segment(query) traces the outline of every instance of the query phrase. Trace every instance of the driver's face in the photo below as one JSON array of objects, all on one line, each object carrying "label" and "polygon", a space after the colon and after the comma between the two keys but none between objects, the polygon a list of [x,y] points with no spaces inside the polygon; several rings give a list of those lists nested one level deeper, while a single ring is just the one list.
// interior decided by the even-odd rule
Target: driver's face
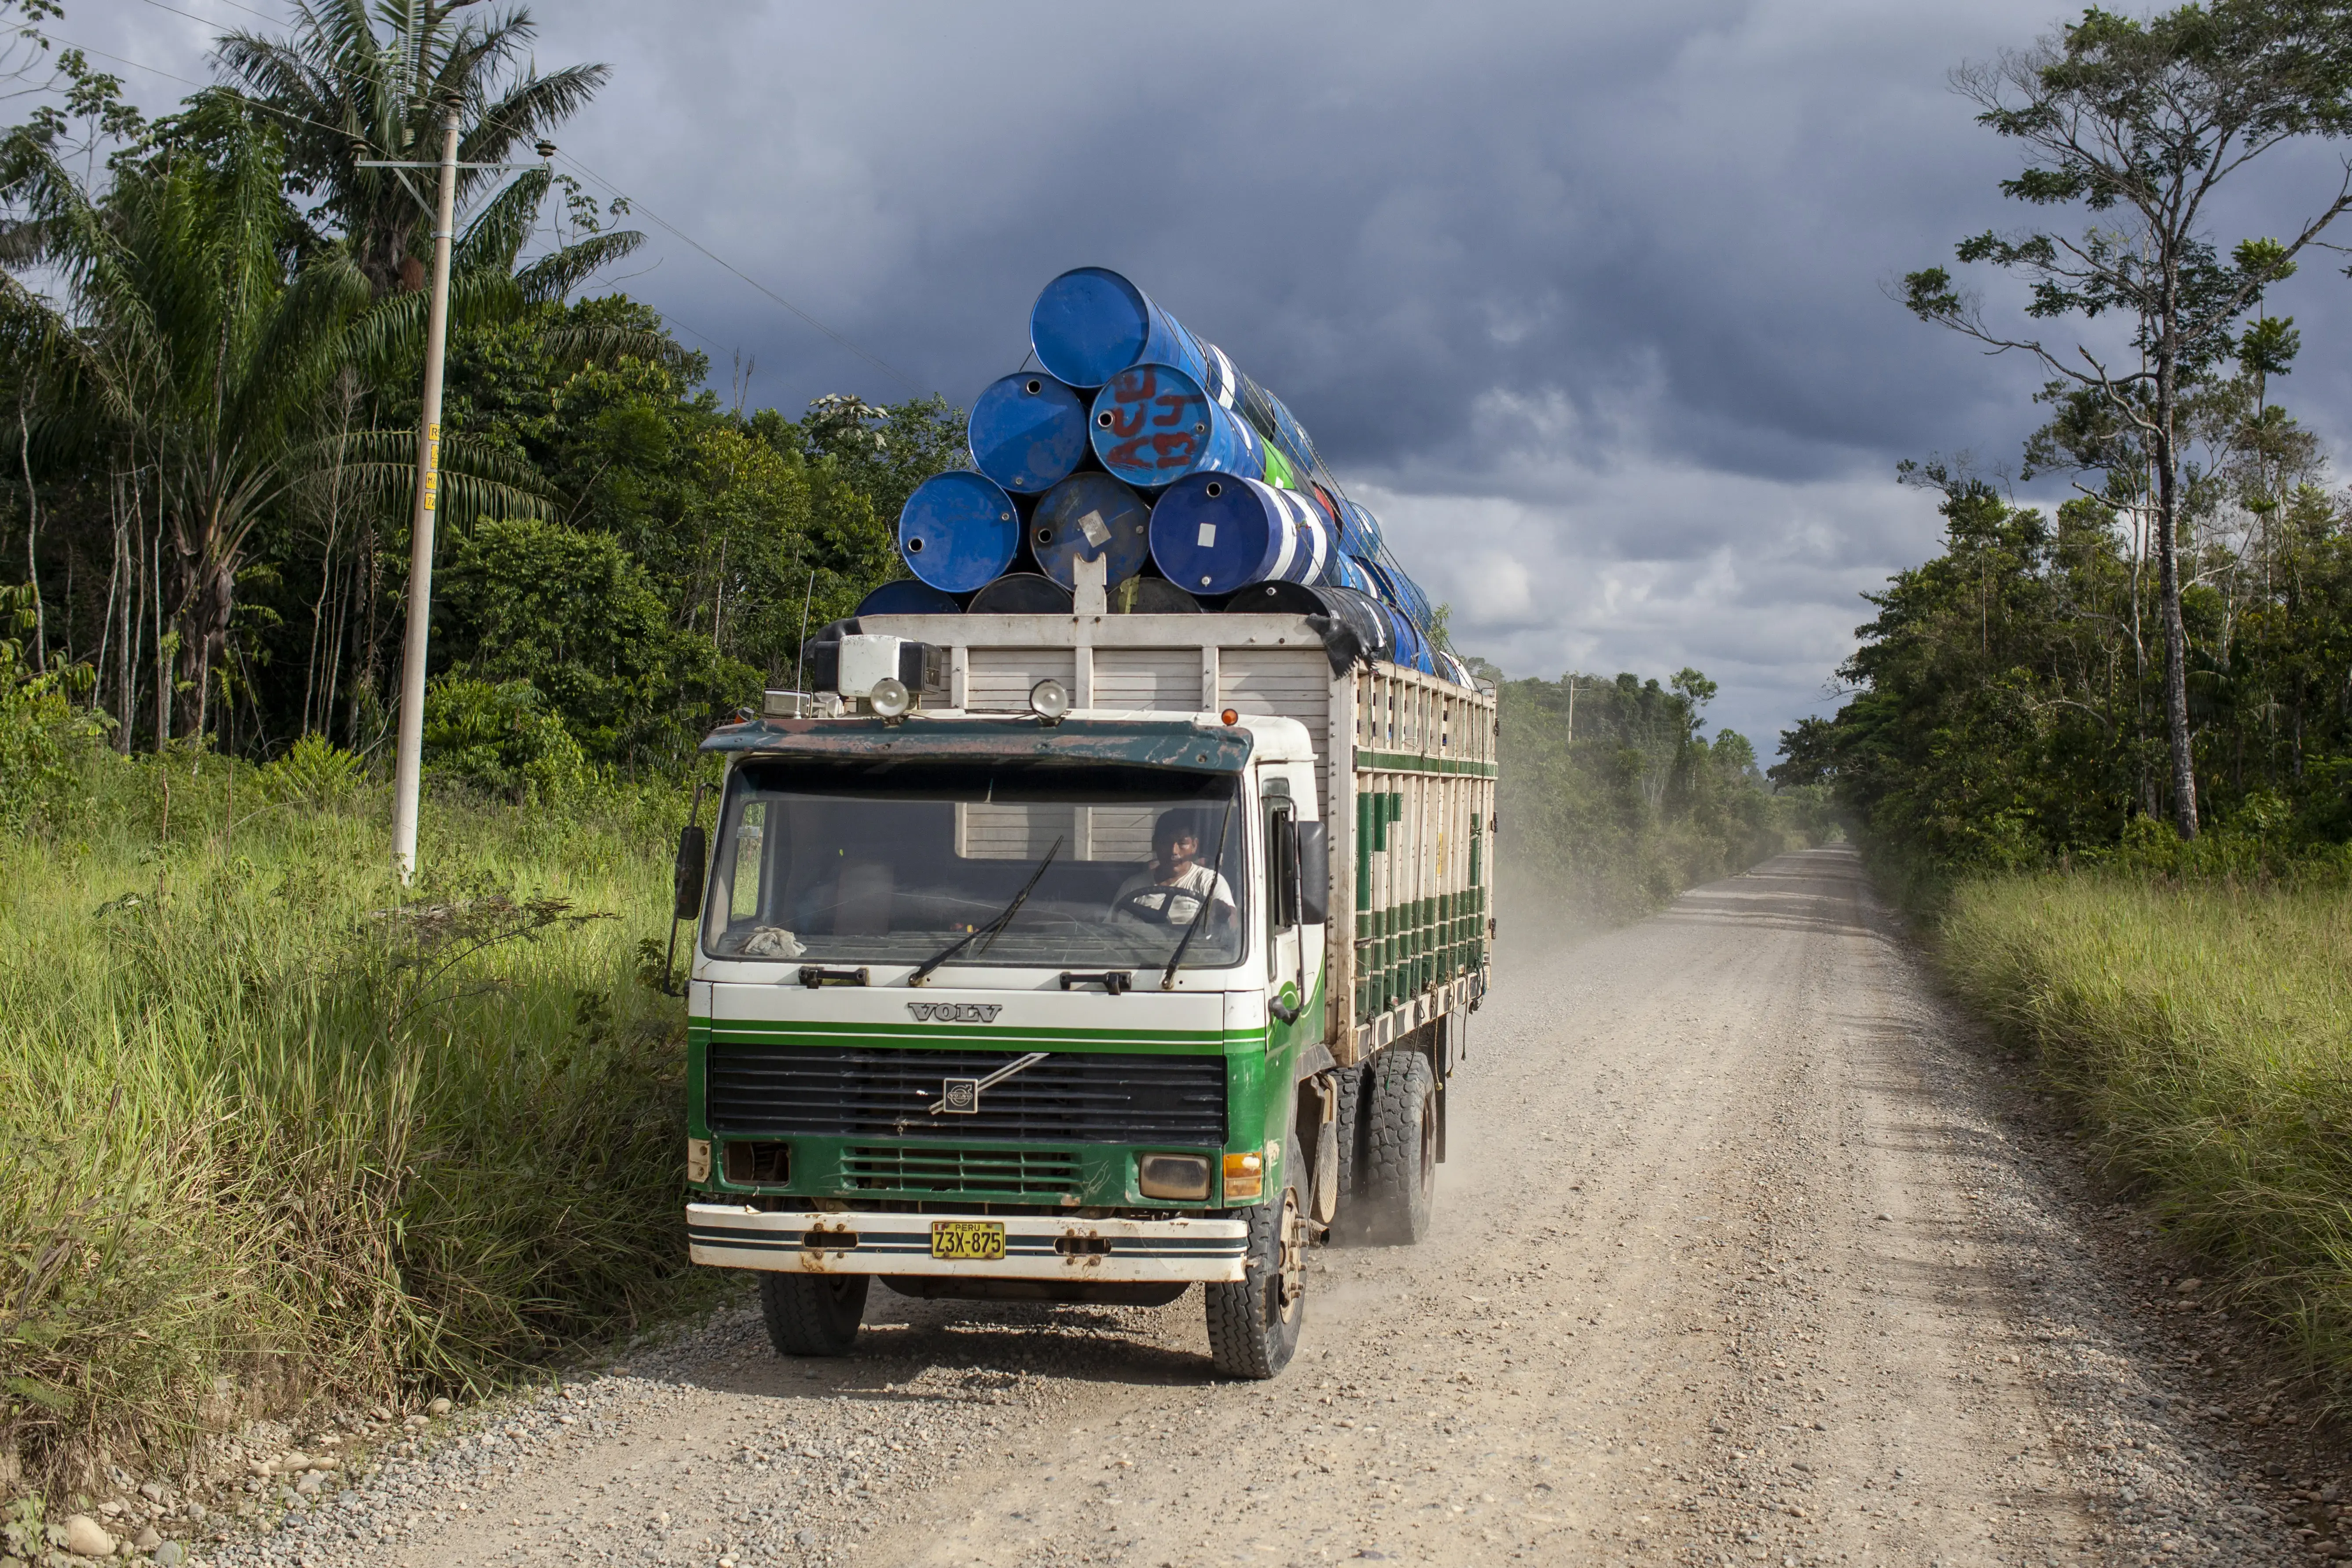
[{"label": "driver's face", "polygon": [[1198,858],[1198,838],[1192,834],[1177,834],[1170,838],[1162,847],[1161,861],[1172,871],[1181,871],[1193,863]]}]

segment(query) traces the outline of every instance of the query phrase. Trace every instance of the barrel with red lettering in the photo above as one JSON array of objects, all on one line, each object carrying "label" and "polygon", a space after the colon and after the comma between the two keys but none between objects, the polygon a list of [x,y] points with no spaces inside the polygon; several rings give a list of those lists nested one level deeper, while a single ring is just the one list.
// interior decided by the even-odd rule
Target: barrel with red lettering
[{"label": "barrel with red lettering", "polygon": [[1155,495],[1180,479],[1199,472],[1219,472],[1262,479],[1266,474],[1265,447],[1248,424],[1213,403],[1194,377],[1171,365],[1147,363],[1117,372],[1095,396],[1090,435],[1094,450],[1105,471],[1147,494]]}]

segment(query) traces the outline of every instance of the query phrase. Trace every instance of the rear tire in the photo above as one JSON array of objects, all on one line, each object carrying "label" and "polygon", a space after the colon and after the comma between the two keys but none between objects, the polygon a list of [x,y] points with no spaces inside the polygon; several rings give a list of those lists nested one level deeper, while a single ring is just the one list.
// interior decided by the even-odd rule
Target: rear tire
[{"label": "rear tire", "polygon": [[1338,1192],[1340,1222],[1346,1223],[1355,1204],[1357,1173],[1362,1164],[1363,1111],[1365,1068],[1360,1064],[1341,1068],[1335,1075],[1338,1087],[1336,1120],[1332,1131],[1337,1140],[1339,1161]]},{"label": "rear tire", "polygon": [[1205,1285],[1207,1331],[1213,1364],[1220,1374],[1237,1379],[1267,1380],[1280,1373],[1297,1352],[1305,1313],[1304,1258],[1307,1241],[1307,1220],[1297,1188],[1286,1182],[1279,1201],[1261,1204],[1242,1213],[1249,1225],[1244,1279],[1237,1282],[1213,1282]]},{"label": "rear tire", "polygon": [[1367,1098],[1364,1161],[1360,1174],[1363,1237],[1374,1244],[1408,1245],[1419,1242],[1429,1231],[1433,1215],[1438,1134],[1435,1081],[1427,1058],[1416,1050],[1391,1050],[1372,1058]]},{"label": "rear tire", "polygon": [[778,1353],[789,1356],[841,1356],[851,1351],[858,1332],[871,1281],[867,1275],[818,1275],[774,1272],[762,1276],[761,1294],[763,1319],[772,1345]]}]

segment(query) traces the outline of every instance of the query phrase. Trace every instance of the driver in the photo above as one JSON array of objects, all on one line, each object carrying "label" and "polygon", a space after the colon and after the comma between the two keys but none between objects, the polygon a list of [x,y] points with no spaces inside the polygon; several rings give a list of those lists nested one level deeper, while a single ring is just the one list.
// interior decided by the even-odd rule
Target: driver
[{"label": "driver", "polygon": [[1128,907],[1131,896],[1143,895],[1135,901],[1154,913],[1162,923],[1178,926],[1188,925],[1197,915],[1203,897],[1212,904],[1211,924],[1221,927],[1231,924],[1237,913],[1233,889],[1223,877],[1201,862],[1201,812],[1179,807],[1161,813],[1154,826],[1152,858],[1146,870],[1132,875],[1120,886],[1113,901],[1113,911],[1135,915]]}]

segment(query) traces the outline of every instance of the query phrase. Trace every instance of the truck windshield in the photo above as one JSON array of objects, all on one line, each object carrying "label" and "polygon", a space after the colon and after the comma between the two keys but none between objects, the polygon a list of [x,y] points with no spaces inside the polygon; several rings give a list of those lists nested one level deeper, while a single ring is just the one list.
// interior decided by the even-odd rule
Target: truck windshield
[{"label": "truck windshield", "polygon": [[1183,952],[1184,969],[1226,967],[1241,960],[1247,904],[1243,820],[1233,776],[1160,769],[1040,762],[983,766],[799,761],[741,764],[731,781],[719,837],[703,928],[704,950],[714,957],[752,961],[919,964],[967,934],[992,925],[1035,876],[1035,884],[1001,930],[968,943],[949,964],[1134,970],[1165,965],[1195,923],[1199,931]]}]

